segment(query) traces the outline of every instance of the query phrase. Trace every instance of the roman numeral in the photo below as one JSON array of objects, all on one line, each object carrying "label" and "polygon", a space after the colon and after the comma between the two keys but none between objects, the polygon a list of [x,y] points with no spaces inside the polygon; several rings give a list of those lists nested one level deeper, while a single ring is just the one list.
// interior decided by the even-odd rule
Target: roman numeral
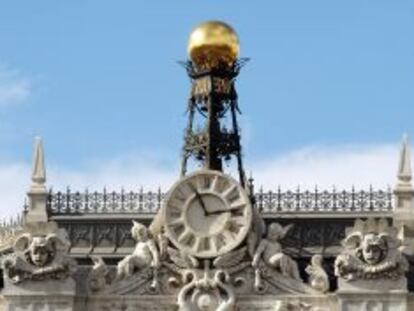
[{"label": "roman numeral", "polygon": [[192,241],[194,240],[194,236],[187,228],[178,238],[178,242],[182,243],[183,244],[187,244]]},{"label": "roman numeral", "polygon": [[211,189],[210,188],[212,184],[212,181],[210,176],[206,175],[201,175],[203,176],[198,177],[197,181],[198,189],[205,190]]},{"label": "roman numeral", "polygon": [[225,246],[226,242],[225,236],[221,233],[220,233],[216,235],[214,240],[216,247],[216,249],[220,250],[221,248]]},{"label": "roman numeral", "polygon": [[167,207],[169,215],[174,218],[180,217],[181,213],[181,209],[175,205],[171,204]]},{"label": "roman numeral", "polygon": [[194,246],[194,249],[199,252],[202,252],[210,250],[210,246],[209,239],[205,237],[198,237]]},{"label": "roman numeral", "polygon": [[171,227],[175,227],[177,226],[184,225],[183,220],[182,218],[176,218],[178,219],[174,219],[168,223]]},{"label": "roman numeral", "polygon": [[213,182],[214,183],[214,187],[213,189],[218,192],[221,193],[225,192],[228,187],[230,186],[228,181],[227,180],[227,179],[217,176],[216,176]]},{"label": "roman numeral", "polygon": [[242,217],[234,217],[229,221],[227,225],[227,229],[233,236],[237,236],[241,229],[244,225],[244,222]]},{"label": "roman numeral", "polygon": [[235,202],[240,199],[240,193],[239,193],[237,185],[234,185],[232,186],[224,192],[224,195],[229,203],[229,204],[233,204]]},{"label": "roman numeral", "polygon": [[177,237],[181,236],[184,231],[185,231],[185,227],[184,224],[179,224],[175,226],[172,229],[173,233],[174,232]]}]

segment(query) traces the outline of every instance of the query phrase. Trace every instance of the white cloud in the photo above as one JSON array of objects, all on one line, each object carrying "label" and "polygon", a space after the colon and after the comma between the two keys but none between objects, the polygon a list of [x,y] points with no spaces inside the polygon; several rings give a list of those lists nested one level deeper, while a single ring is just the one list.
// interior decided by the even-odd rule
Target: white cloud
[{"label": "white cloud", "polygon": [[21,76],[21,74],[15,70],[10,69],[8,68],[0,67],[0,106],[4,106],[9,105],[20,103],[27,99],[31,93],[31,85],[30,81],[26,78]]},{"label": "white cloud", "polygon": [[307,147],[284,154],[269,158],[256,161],[252,166],[252,170],[256,181],[256,185],[262,185],[267,189],[275,188],[279,185],[284,189],[288,188],[293,189],[297,187],[312,189],[317,185],[318,187],[331,189],[334,184],[338,188],[350,189],[353,185],[358,188],[363,188],[367,189],[370,185],[383,188],[389,186],[393,186],[396,181],[396,175],[398,160],[398,146],[389,144],[371,145],[323,146],[315,146]]},{"label": "white cloud", "polygon": [[[398,160],[398,146],[389,144],[361,146],[357,145],[341,146],[311,146],[287,153],[254,161],[253,165],[249,165],[252,169],[257,187],[263,185],[265,189],[275,189],[279,184],[284,189],[294,189],[298,184],[303,188],[312,188],[317,185],[321,188],[331,188],[333,184],[339,188],[349,188],[353,185],[366,189],[370,184],[381,188],[394,185]],[[48,185],[58,189],[64,189],[69,184],[73,190],[83,190],[87,187],[91,190],[101,190],[105,186],[110,190],[120,190],[122,186],[126,190],[136,190],[142,185],[148,190],[156,190],[160,185],[164,191],[178,178],[178,164],[172,164],[170,159],[166,160],[161,154],[151,154],[133,154],[108,160],[96,160],[89,162],[86,169],[73,170],[57,166],[48,165]],[[25,193],[29,184],[30,174],[30,165],[26,163],[0,163],[0,212],[3,217],[14,215],[21,209]]]},{"label": "white cloud", "polygon": [[15,215],[23,210],[23,207],[25,195],[25,191],[29,182],[30,177],[29,172],[28,165],[24,163],[1,163],[0,168],[0,219],[7,219],[10,217]]},{"label": "white cloud", "polygon": [[159,187],[166,189],[170,184],[174,180],[178,177],[178,169],[171,163],[169,159],[164,159],[160,153],[150,152],[152,153],[134,153],[124,156],[117,157],[109,160],[103,159],[95,159],[87,163],[84,170],[69,170],[58,167],[52,167],[50,171],[49,178],[50,184],[57,189],[64,189],[68,185],[73,189],[82,189],[101,190],[105,187],[110,190],[119,190],[122,188],[129,190],[137,189],[142,186],[148,190],[155,190]]}]

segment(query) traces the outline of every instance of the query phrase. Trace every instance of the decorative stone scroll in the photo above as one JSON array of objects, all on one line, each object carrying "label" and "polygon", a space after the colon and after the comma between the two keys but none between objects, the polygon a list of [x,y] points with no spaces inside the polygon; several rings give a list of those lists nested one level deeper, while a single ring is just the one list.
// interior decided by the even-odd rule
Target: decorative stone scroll
[{"label": "decorative stone scroll", "polygon": [[215,271],[212,276],[206,264],[203,277],[200,277],[197,273],[190,271],[186,274],[186,279],[187,283],[183,286],[178,295],[177,302],[179,311],[233,311],[235,308],[235,304],[236,300],[234,291],[229,281],[230,277],[228,273],[222,270]]}]

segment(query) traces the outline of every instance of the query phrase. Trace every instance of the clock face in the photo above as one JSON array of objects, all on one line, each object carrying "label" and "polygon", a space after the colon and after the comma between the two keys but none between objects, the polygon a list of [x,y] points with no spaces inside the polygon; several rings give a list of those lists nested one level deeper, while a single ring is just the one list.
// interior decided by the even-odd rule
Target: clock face
[{"label": "clock face", "polygon": [[252,210],[249,198],[238,182],[223,173],[214,171],[201,171],[185,177],[173,186],[166,199],[164,209],[165,229],[170,240],[177,248],[181,249],[194,256],[205,258],[217,256],[230,251],[241,243],[250,228],[252,217]]}]

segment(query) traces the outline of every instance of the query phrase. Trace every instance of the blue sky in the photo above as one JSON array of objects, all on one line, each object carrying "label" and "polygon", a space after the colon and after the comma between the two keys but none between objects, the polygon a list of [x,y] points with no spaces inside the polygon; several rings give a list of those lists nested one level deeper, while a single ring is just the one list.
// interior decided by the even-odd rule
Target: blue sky
[{"label": "blue sky", "polygon": [[[175,61],[186,59],[187,38],[192,28],[202,21],[213,19],[225,20],[238,31],[241,43],[241,56],[251,58],[238,80],[245,156],[247,168],[264,167],[275,158],[280,164],[293,158],[302,163],[317,155],[328,160],[335,156],[369,154],[374,157],[381,150],[386,150],[390,158],[403,132],[414,133],[414,1],[304,1],[226,1],[166,0],[138,1],[2,1],[0,7],[0,165],[6,171],[17,164],[18,172],[26,172],[30,162],[32,139],[38,134],[44,138],[48,166],[52,168],[53,184],[65,184],[64,177],[70,182],[83,171],[95,171],[95,179],[111,185],[111,174],[99,177],[98,169],[109,165],[120,176],[129,171],[128,166],[137,166],[137,173],[150,168],[160,171],[176,172],[186,119],[184,112],[189,89],[189,82],[184,71]],[[317,167],[311,162],[309,175]],[[289,167],[283,164],[283,169],[289,176]],[[145,181],[141,173],[136,182]],[[146,166],[135,163],[146,160]]]}]

